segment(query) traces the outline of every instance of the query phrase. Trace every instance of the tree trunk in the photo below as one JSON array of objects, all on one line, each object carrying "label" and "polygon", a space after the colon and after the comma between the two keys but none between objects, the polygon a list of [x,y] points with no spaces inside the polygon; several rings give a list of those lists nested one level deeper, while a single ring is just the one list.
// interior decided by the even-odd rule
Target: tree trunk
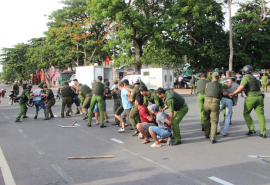
[{"label": "tree trunk", "polygon": [[136,39],[135,40],[135,57],[137,64],[136,62],[135,68],[135,72],[140,72],[142,66],[141,62],[142,50],[142,42]]},{"label": "tree trunk", "polygon": [[234,51],[233,44],[233,34],[232,29],[231,14],[231,0],[227,0],[228,5],[229,21],[230,36],[229,39],[230,47],[230,51],[229,66],[229,70],[232,71],[233,69],[233,51],[234,53],[233,49]]}]

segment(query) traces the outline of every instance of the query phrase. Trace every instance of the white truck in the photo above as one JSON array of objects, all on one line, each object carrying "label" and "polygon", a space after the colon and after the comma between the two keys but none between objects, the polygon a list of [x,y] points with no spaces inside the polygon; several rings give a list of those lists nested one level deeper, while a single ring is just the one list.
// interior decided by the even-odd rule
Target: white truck
[{"label": "white truck", "polygon": [[166,89],[174,89],[174,76],[173,69],[161,68],[152,68],[148,69],[141,69],[141,81],[144,82],[148,89],[157,89],[160,87]]},{"label": "white truck", "polygon": [[103,78],[103,82],[109,81],[110,82],[110,86],[112,86],[113,78],[113,67],[107,66],[84,66],[82,67],[77,67],[76,70],[76,74],[71,77],[69,81],[69,86],[73,85],[73,80],[76,79],[77,79],[79,83],[85,84],[92,88],[92,87],[91,83],[95,80],[96,82],[98,76],[102,76]]}]

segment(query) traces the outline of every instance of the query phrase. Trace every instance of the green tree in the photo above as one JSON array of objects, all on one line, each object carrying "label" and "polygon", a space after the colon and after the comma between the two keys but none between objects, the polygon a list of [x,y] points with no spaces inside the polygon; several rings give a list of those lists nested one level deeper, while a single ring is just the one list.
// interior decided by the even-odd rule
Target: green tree
[{"label": "green tree", "polygon": [[140,71],[142,63],[143,50],[148,41],[156,34],[154,33],[159,33],[162,29],[162,25],[164,22],[162,19],[165,11],[164,6],[164,0],[158,1],[148,1],[138,0],[134,1],[110,0],[87,0],[88,8],[88,12],[94,20],[99,20],[110,21],[112,26],[114,27],[114,34],[109,35],[112,37],[108,40],[108,44],[104,49],[109,49],[115,51],[116,59],[115,65],[124,65],[122,64],[135,65],[136,71]]},{"label": "green tree", "polygon": [[[3,48],[2,51],[3,54],[1,56],[1,63],[3,66],[4,74],[5,78],[11,78],[7,75],[10,74],[10,69],[20,80],[24,79],[28,79],[30,78],[30,74],[33,72],[33,68],[32,67],[27,65],[27,61],[28,59],[26,55],[29,46],[28,44],[20,43],[22,44],[18,44],[13,48]],[[12,77],[15,75],[11,75]]]},{"label": "green tree", "polygon": [[55,46],[55,45],[50,44],[44,37],[42,38],[31,39],[30,45],[27,52],[28,62],[30,66],[31,64],[34,68],[39,69],[44,73],[44,75],[48,82],[50,87],[51,87],[51,82],[53,77],[54,77],[56,70],[55,70],[53,74],[50,74],[50,67],[53,66],[61,70],[64,66],[60,64],[59,58],[56,57]]},{"label": "green tree", "polygon": [[240,4],[240,7],[234,17],[232,17],[233,23],[233,29],[235,41],[236,42],[235,47],[235,61],[236,61],[235,65],[236,69],[241,69],[244,65],[249,64],[253,66],[254,68],[258,67],[265,68],[269,68],[270,60],[269,48],[270,42],[270,32],[269,9],[265,5],[265,1],[260,1],[256,0],[251,2]]}]

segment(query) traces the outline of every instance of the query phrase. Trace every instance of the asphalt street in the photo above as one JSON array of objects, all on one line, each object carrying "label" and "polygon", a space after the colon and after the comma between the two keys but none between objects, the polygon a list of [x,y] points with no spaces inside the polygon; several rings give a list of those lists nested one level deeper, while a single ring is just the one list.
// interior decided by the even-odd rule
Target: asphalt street
[{"label": "asphalt street", "polygon": [[[17,124],[15,120],[20,111],[18,103],[12,105],[8,104],[11,86],[0,85],[0,88],[7,88],[7,93],[0,106],[0,145],[3,155],[0,151],[0,163],[1,169],[0,184],[14,184],[12,178],[17,185],[52,185],[73,184],[86,185],[90,184],[131,185],[155,185],[159,184],[204,185],[229,184],[241,185],[270,184],[270,163],[265,162],[258,158],[251,158],[247,155],[263,155],[270,156],[270,105],[270,92],[266,94],[265,103],[265,113],[268,138],[264,139],[259,137],[260,132],[258,120],[254,111],[252,113],[255,123],[257,135],[250,137],[244,135],[248,130],[242,115],[244,98],[239,98],[238,104],[233,110],[232,124],[228,130],[229,136],[225,137],[218,135],[216,144],[212,144],[204,137],[199,120],[199,112],[197,106],[197,95],[184,95],[190,110],[180,124],[182,144],[177,146],[167,146],[163,143],[161,148],[151,148],[150,146],[153,142],[153,138],[149,144],[140,144],[141,140],[132,136],[133,132],[128,126],[126,133],[117,133],[119,127],[111,125],[114,121],[112,109],[113,105],[113,100],[107,100],[107,109],[110,123],[106,123],[107,127],[102,129],[94,124],[95,120],[93,119],[91,128],[86,126],[87,122],[82,120],[83,115],[75,115],[70,117],[60,118],[61,101],[56,103],[52,110],[57,117],[44,122],[44,113],[40,110],[38,119],[34,120],[35,110],[34,106],[29,108],[27,114],[30,117]],[[114,158],[100,159],[86,159],[68,160],[67,157],[82,157],[84,156],[114,156]],[[58,125],[69,126],[76,120],[80,126],[76,128],[62,128]],[[220,121],[224,116],[220,115]]]}]

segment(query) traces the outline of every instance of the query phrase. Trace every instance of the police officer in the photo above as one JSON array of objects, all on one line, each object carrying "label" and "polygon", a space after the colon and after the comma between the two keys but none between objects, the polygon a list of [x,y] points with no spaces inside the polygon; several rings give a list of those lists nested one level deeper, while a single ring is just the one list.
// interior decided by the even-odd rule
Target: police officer
[{"label": "police officer", "polygon": [[166,105],[165,106],[162,110],[163,112],[167,109],[169,108],[170,112],[170,120],[172,123],[174,139],[174,142],[171,143],[172,146],[181,144],[181,138],[179,125],[184,116],[186,115],[189,109],[183,97],[177,93],[169,90],[165,92],[166,91],[162,88],[158,88],[156,92],[156,94],[160,97],[158,98],[164,99]]},{"label": "police officer", "polygon": [[[217,126],[219,118],[220,101],[223,95],[227,96],[229,94],[225,92],[223,94],[223,88],[225,89],[229,86],[225,84],[223,84],[223,85],[219,83],[219,73],[215,71],[212,75],[212,82],[207,83],[206,86],[205,93],[206,93],[205,97],[204,106],[204,125],[205,137],[209,139],[210,133],[210,127],[211,129],[211,135],[210,139],[212,143],[212,144],[216,143],[215,137],[216,137]],[[210,118],[211,120],[211,127],[210,124]]]},{"label": "police officer", "polygon": [[44,84],[46,84],[44,80],[41,80],[41,83],[38,85],[41,87],[43,87]]},{"label": "police officer", "polygon": [[61,117],[64,118],[64,111],[66,105],[67,107],[66,116],[70,116],[69,113],[71,112],[72,98],[72,93],[73,91],[69,85],[68,82],[64,82],[63,87],[61,90],[62,96],[62,102]]},{"label": "police officer", "polygon": [[[132,135],[135,136],[137,136],[139,133],[138,129],[137,131],[137,126],[136,126],[138,122],[140,122],[139,112],[138,107],[134,104],[130,112],[129,116],[129,120],[131,124],[133,129],[136,132]],[[127,99],[131,102],[134,103],[136,98],[139,97],[143,99],[143,97],[140,92],[139,90],[140,86],[140,79],[137,77],[132,79],[133,81],[134,88],[132,89],[130,97]],[[128,87],[127,90],[129,90]],[[145,101],[144,103],[146,103]]]},{"label": "police officer", "polygon": [[200,120],[202,127],[202,131],[204,131],[204,125],[203,127],[204,121],[204,115],[203,117],[204,112],[204,108],[205,94],[205,90],[206,84],[210,82],[210,81],[206,79],[206,73],[202,73],[201,75],[201,79],[199,81],[198,79],[197,86],[197,92],[198,94],[197,103],[199,110],[200,116]]},{"label": "police officer", "polygon": [[25,80],[22,86],[23,90],[26,90],[27,88],[27,81]]},{"label": "police officer", "polygon": [[88,109],[90,106],[90,104],[92,96],[92,91],[89,86],[84,84],[85,85],[79,84],[79,95],[80,95],[82,99],[81,103],[82,101],[82,110],[85,116],[83,119],[84,120],[88,119]]},{"label": "police officer", "polygon": [[18,81],[15,81],[15,83],[12,88],[13,90],[14,92],[15,90],[14,94],[17,95],[19,94],[19,90]]},{"label": "police officer", "polygon": [[262,91],[265,92],[267,92],[268,78],[264,72],[263,75],[261,78]]},{"label": "police officer", "polygon": [[107,126],[103,124],[104,122],[104,105],[103,96],[105,95],[106,87],[102,82],[102,76],[98,76],[97,82],[94,82],[92,86],[93,88],[93,96],[91,100],[89,112],[88,122],[88,126],[91,127],[92,117],[94,108],[96,103],[98,104],[98,107],[100,115],[100,124],[101,122],[100,128],[103,128]]},{"label": "police officer", "polygon": [[32,85],[28,84],[27,87],[27,89],[23,91],[21,95],[21,99],[19,101],[20,108],[21,110],[17,118],[16,117],[16,122],[21,122],[20,119],[22,115],[23,117],[23,119],[28,118],[28,116],[26,116],[27,110],[28,109],[26,105],[26,103],[28,100],[29,99],[33,99],[33,96],[30,96],[31,88],[32,90]]},{"label": "police officer", "polygon": [[148,90],[146,86],[141,86],[139,90],[140,90],[140,92],[143,96],[147,98],[147,99],[150,103],[155,104],[159,106],[159,109],[163,109],[164,107],[164,102],[161,98],[160,99],[156,93],[156,90]]},{"label": "police officer", "polygon": [[106,109],[106,99],[112,98],[111,97],[111,91],[109,87],[110,86],[110,82],[108,81],[106,81],[105,84],[106,88],[105,93],[103,98],[104,102],[104,118],[106,123],[109,123],[108,118],[107,112]]},{"label": "police officer", "polygon": [[249,129],[248,133],[245,134],[249,136],[257,134],[256,133],[255,128],[253,120],[250,115],[251,111],[255,109],[258,119],[260,126],[260,137],[265,138],[266,138],[266,128],[264,112],[264,96],[261,91],[260,88],[259,82],[252,74],[253,69],[251,66],[247,65],[243,67],[243,73],[246,75],[242,79],[239,87],[235,92],[230,94],[230,96],[233,96],[238,93],[244,90],[245,93],[247,97],[244,104],[244,113],[243,111],[244,118]]},{"label": "police officer", "polygon": [[192,74],[192,79],[190,81],[191,91],[191,95],[193,91],[194,95],[196,92],[196,81],[193,75]]},{"label": "police officer", "polygon": [[46,97],[47,97],[46,112],[46,116],[45,120],[49,120],[49,115],[50,113],[50,118],[53,118],[54,116],[54,115],[51,109],[52,106],[55,105],[55,98],[52,90],[47,88],[47,86],[45,83],[43,86],[43,90],[47,93],[42,95]]}]

